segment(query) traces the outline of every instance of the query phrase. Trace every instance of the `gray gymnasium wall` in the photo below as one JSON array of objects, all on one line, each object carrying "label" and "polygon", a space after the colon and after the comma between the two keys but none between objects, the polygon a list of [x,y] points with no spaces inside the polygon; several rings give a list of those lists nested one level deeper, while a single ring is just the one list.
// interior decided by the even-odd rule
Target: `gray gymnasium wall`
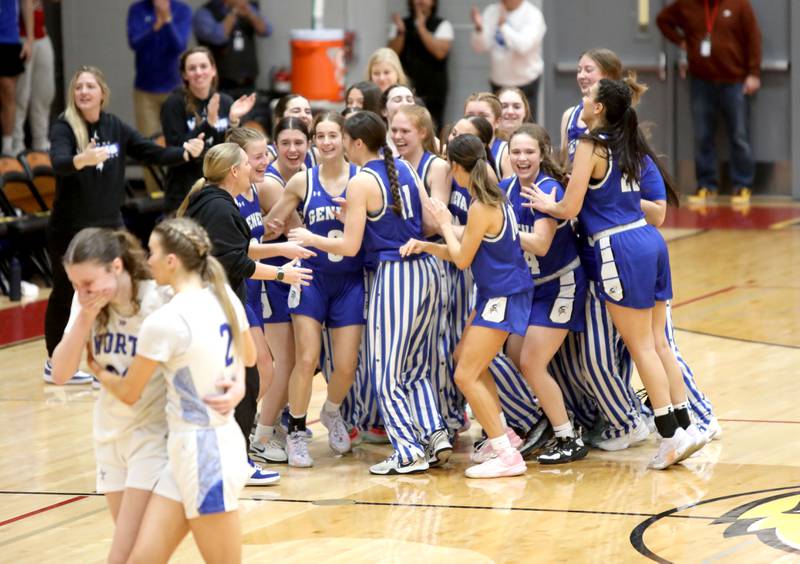
[{"label": "gray gymnasium wall", "polygon": [[[105,70],[112,90],[112,110],[128,122],[133,122],[132,100],[133,56],[127,45],[125,23],[129,0],[70,0],[62,3],[62,20],[64,43],[64,73],[66,82],[80,64],[94,64]],[[774,193],[792,194],[800,200],[800,112],[790,112],[791,101],[800,100],[800,72],[766,72],[764,89],[757,102],[753,135],[758,144],[757,155],[762,162],[773,160],[763,177],[766,189]],[[348,71],[347,82],[352,83],[362,78],[366,61],[373,49],[385,45],[391,12],[406,13],[407,0],[327,0],[325,24],[329,27],[342,27],[356,32],[355,57]],[[470,92],[487,88],[488,62],[486,55],[474,55],[469,44],[470,29],[469,10],[474,3],[483,9],[491,0],[440,0],[440,14],[451,22],[455,29],[455,42],[450,58],[451,89],[446,115],[450,121],[460,115],[462,102]],[[273,36],[259,41],[259,56],[262,72],[259,86],[268,86],[270,69],[290,64],[289,31],[293,28],[310,26],[312,0],[260,0],[261,6],[276,28]],[[792,24],[800,21],[800,9],[793,7],[795,0],[751,0],[759,16],[765,41],[765,64],[800,58],[800,41],[790,41]],[[676,90],[677,136],[683,141],[675,143],[672,153],[681,161],[679,168],[691,179],[691,146],[684,85],[679,84]],[[550,92],[550,99],[540,99],[540,119],[553,132],[557,131],[559,109],[573,103],[574,93],[565,99],[546,83],[541,93]],[[559,25],[571,25],[567,22],[549,21],[544,50],[546,66],[545,81],[552,80],[558,54],[552,52]],[[536,5],[543,6],[546,17],[552,17],[561,2],[569,3],[573,14],[580,13],[580,5],[603,0],[533,0]],[[595,23],[607,27],[612,34],[619,23],[619,14],[610,13]],[[650,10],[656,12],[667,0],[650,0]],[[184,0],[195,8],[204,0]],[[637,0],[628,0],[633,11]],[[788,112],[795,126],[787,118]]]},{"label": "gray gymnasium wall", "polygon": [[[106,72],[112,92],[112,110],[128,122],[133,122],[132,97],[133,71],[133,55],[127,44],[125,25],[127,10],[131,2],[124,0],[73,0],[62,4],[62,23],[64,34],[64,71],[66,83],[76,68],[83,64],[96,65]],[[348,71],[348,84],[362,78],[367,59],[375,48],[385,45],[391,12],[406,13],[406,0],[327,0],[325,22],[327,27],[342,27],[357,32],[354,59]],[[450,61],[451,92],[447,115],[452,118],[460,114],[460,103],[470,92],[487,88],[488,57],[473,55],[469,45],[470,24],[469,13],[473,0],[441,0],[440,13],[454,24],[456,37]],[[288,66],[290,62],[289,33],[292,28],[309,27],[311,19],[311,0],[260,0],[262,8],[276,29],[271,37],[259,41],[259,58],[262,71],[259,83],[262,87],[268,86],[270,70],[276,66]],[[184,0],[193,7],[204,4],[203,0]],[[476,3],[482,8],[488,4],[490,0],[481,0]]]}]

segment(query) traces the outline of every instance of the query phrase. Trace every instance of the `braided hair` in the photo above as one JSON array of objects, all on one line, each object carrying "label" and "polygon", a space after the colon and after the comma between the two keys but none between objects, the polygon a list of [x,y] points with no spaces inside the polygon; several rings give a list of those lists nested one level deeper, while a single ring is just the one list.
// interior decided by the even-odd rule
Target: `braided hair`
[{"label": "braided hair", "polygon": [[199,274],[204,282],[208,283],[221,306],[232,332],[235,348],[241,357],[244,353],[244,343],[243,336],[234,307],[227,290],[228,280],[224,269],[219,261],[211,254],[212,244],[207,232],[198,224],[189,218],[173,218],[160,223],[154,228],[153,232],[158,238],[165,253],[175,255],[181,262],[185,270]]},{"label": "braided hair", "polygon": [[395,165],[395,161],[391,150],[386,143],[386,127],[383,121],[377,114],[367,111],[361,111],[347,118],[345,122],[345,131],[350,138],[354,140],[361,139],[370,152],[382,152],[383,157],[390,183],[390,187],[393,201],[391,207],[392,211],[401,218],[403,215],[398,172]]}]

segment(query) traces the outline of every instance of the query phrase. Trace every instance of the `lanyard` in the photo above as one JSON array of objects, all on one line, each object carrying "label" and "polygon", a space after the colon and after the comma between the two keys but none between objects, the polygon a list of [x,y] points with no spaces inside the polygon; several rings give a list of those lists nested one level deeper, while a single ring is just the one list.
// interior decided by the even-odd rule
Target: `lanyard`
[{"label": "lanyard", "polygon": [[707,33],[710,36],[713,29],[714,23],[717,17],[720,5],[722,0],[710,0],[714,2],[714,6],[713,11],[710,11],[709,4],[709,0],[704,0],[705,20],[706,27]]}]

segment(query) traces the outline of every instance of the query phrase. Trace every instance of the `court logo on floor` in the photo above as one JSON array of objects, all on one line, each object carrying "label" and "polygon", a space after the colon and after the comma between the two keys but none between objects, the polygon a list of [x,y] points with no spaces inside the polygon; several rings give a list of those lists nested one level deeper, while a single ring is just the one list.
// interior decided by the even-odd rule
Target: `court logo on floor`
[{"label": "court logo on floor", "polygon": [[790,492],[747,503],[730,511],[718,519],[713,524],[730,523],[723,535],[728,538],[749,535],[755,535],[764,543],[774,548],[790,552],[800,551],[800,492]]},{"label": "court logo on floor", "polygon": [[[703,561],[731,558],[741,561],[749,561],[779,558],[782,552],[800,556],[800,485],[738,493],[707,499],[673,508],[650,517],[634,528],[629,537],[632,547],[641,554],[656,562]],[[680,537],[681,542],[673,542]]]}]

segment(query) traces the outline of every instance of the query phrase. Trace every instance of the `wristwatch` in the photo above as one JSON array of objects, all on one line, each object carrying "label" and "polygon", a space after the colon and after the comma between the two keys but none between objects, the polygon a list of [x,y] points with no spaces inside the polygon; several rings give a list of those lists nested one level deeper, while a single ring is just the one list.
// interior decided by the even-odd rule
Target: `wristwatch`
[{"label": "wristwatch", "polygon": [[285,276],[285,271],[283,267],[279,267],[277,268],[276,279],[278,281],[283,281]]}]

